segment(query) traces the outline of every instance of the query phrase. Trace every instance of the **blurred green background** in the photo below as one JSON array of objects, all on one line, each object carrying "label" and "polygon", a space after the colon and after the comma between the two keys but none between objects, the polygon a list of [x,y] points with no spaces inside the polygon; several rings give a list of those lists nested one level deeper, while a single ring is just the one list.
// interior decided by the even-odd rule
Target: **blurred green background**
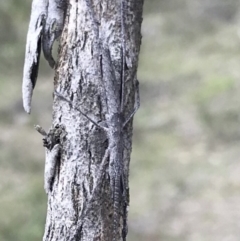
[{"label": "blurred green background", "polygon": [[[138,74],[141,88],[141,107],[134,120],[134,145],[131,164],[131,202],[129,218],[129,241],[238,241],[240,236],[240,54],[240,6],[238,0],[145,0],[144,17],[142,29],[143,37]],[[45,220],[47,199],[43,189],[43,175],[44,153],[40,136],[33,128],[33,124],[39,124],[48,129],[51,122],[52,89],[53,73],[44,61],[42,61],[37,86],[35,90],[31,117],[23,112],[21,96],[21,85],[26,36],[31,4],[31,0],[0,0],[0,165],[0,241],[36,241],[42,239]]]}]

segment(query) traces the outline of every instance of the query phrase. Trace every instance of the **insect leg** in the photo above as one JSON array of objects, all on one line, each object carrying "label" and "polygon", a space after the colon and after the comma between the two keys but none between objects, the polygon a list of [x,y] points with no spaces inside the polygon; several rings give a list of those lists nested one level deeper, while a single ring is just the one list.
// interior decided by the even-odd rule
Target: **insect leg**
[{"label": "insect leg", "polygon": [[73,105],[72,101],[71,101],[55,90],[54,93],[58,98],[63,100],[67,102],[72,108],[78,111],[86,118],[97,127],[106,131],[107,131],[107,128],[100,125],[92,119],[85,114],[85,113],[81,111],[78,107],[74,106]]},{"label": "insect leg", "polygon": [[139,87],[139,83],[137,79],[136,84],[136,85],[135,89],[136,87],[135,98],[135,105],[134,109],[131,114],[127,117],[123,124],[123,128],[125,127],[127,123],[131,120],[139,108],[140,106],[140,100]]}]

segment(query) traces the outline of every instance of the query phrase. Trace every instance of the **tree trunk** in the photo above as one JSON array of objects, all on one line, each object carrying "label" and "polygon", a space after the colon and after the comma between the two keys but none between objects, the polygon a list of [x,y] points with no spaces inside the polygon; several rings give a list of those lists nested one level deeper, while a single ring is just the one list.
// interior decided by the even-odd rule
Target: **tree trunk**
[{"label": "tree trunk", "polygon": [[[136,74],[141,40],[140,27],[141,29],[143,0],[129,0],[125,2],[110,0],[95,1],[91,0],[69,0],[65,23],[60,42],[59,53],[59,58],[56,68],[54,83],[55,90],[53,108],[53,122],[48,136],[56,137],[50,149],[58,142],[59,154],[54,153],[55,162],[54,179],[45,180],[45,188],[48,193],[48,206],[45,230],[43,241],[74,241],[85,240],[89,241],[124,240],[127,232],[126,226],[127,216],[126,208],[129,204],[127,199],[122,202],[123,209],[119,211],[119,225],[116,232],[113,227],[114,220],[114,206],[111,187],[111,176],[109,164],[109,156],[105,155],[107,148],[111,156],[112,148],[108,149],[110,145],[109,137],[104,130],[104,127],[109,126],[108,116],[111,109],[107,88],[109,79],[107,77],[105,65],[111,65],[113,79],[115,87],[115,99],[123,97],[123,115],[125,119],[133,113],[136,96],[137,80]],[[132,120],[130,120],[123,129],[122,135],[123,156],[124,192],[128,197],[128,181],[129,165],[132,142]],[[106,47],[111,58],[111,62],[107,62],[103,54]],[[45,176],[50,171],[46,169]]]}]

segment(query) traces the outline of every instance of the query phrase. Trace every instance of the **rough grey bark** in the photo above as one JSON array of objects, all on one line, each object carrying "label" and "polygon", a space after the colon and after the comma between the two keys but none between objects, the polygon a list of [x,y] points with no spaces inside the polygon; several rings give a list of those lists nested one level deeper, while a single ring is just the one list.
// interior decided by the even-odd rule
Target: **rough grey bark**
[{"label": "rough grey bark", "polygon": [[108,0],[97,1],[89,0],[69,0],[65,23],[61,38],[59,52],[59,59],[56,65],[54,84],[53,117],[51,130],[46,134],[40,127],[35,128],[44,136],[44,145],[46,149],[46,166],[50,166],[45,172],[45,189],[48,194],[48,206],[45,230],[43,241],[75,241],[84,240],[88,241],[125,240],[127,232],[127,208],[129,204],[129,189],[128,185],[129,165],[132,143],[132,117],[135,112],[137,96],[137,69],[141,40],[141,28],[143,0],[124,0],[120,1]]}]

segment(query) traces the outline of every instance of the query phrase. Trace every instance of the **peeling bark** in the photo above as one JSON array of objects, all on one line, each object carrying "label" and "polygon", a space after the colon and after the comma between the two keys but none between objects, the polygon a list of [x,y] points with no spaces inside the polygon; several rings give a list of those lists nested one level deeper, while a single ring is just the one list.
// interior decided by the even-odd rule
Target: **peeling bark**
[{"label": "peeling bark", "polygon": [[41,1],[37,0],[33,0],[30,20],[28,32],[27,37],[27,41],[25,55],[24,69],[23,78],[22,90],[23,100],[23,105],[26,112],[29,113],[31,112],[31,103],[33,91],[38,77],[39,62],[41,50],[41,41],[43,25],[46,17],[47,13],[48,0],[43,0]]},{"label": "peeling bark", "polygon": [[33,0],[32,4],[30,21],[28,30],[24,64],[24,68],[22,88],[23,104],[24,109],[29,115],[31,111],[31,102],[34,88],[36,84],[38,73],[41,50],[43,50],[44,56],[47,61],[52,68],[56,67],[55,66],[55,61],[52,55],[52,48],[55,40],[59,38],[62,32],[66,12],[67,8],[67,0]]},{"label": "peeling bark", "polygon": [[62,32],[66,12],[67,4],[67,0],[49,0],[49,2],[47,10],[47,16],[46,20],[44,24],[42,44],[43,46],[43,53],[45,58],[48,62],[51,68],[54,68],[55,64],[55,61],[52,55],[52,48],[55,41],[55,40],[59,38]]},{"label": "peeling bark", "polygon": [[[88,241],[125,240],[127,232],[127,208],[129,204],[129,189],[128,182],[130,157],[132,145],[132,119],[136,98],[138,57],[141,43],[141,28],[143,0],[116,1],[112,0],[95,1],[91,0],[69,0],[65,24],[61,37],[59,53],[59,60],[56,66],[54,85],[55,93],[61,93],[69,101],[64,101],[55,94],[54,95],[52,126],[48,134],[60,126],[64,129],[64,137],[57,138],[52,147],[46,147],[54,151],[54,172],[51,167],[51,174],[55,173],[51,184],[51,188],[47,187],[48,197],[48,206],[45,230],[43,241]],[[118,158],[124,178],[122,185],[124,199],[114,203],[113,199],[119,196],[117,192],[113,193],[111,182],[116,168],[112,169],[111,165]],[[113,119],[121,121],[117,124],[110,123]],[[122,137],[114,142],[115,135]],[[116,222],[116,216],[116,212],[120,219]],[[114,181],[120,183],[118,176]]]}]

